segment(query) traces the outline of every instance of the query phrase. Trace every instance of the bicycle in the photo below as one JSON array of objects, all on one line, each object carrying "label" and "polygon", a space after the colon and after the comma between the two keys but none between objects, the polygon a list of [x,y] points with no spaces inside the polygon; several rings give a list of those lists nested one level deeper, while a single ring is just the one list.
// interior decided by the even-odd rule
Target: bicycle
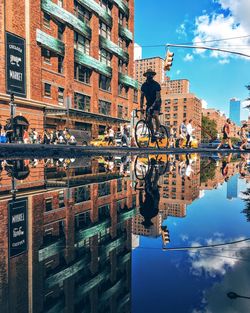
[{"label": "bicycle", "polygon": [[[135,139],[138,147],[141,148],[155,147],[156,145],[158,149],[169,147],[168,146],[169,138],[169,134],[168,130],[164,125],[160,125],[159,132],[159,136],[155,137],[153,131],[150,129],[148,120],[152,117],[147,113],[146,114],[146,118],[143,119],[143,118],[139,120],[136,124],[135,129]],[[136,116],[138,119],[138,112],[144,113],[144,110],[140,110],[136,109]]]}]

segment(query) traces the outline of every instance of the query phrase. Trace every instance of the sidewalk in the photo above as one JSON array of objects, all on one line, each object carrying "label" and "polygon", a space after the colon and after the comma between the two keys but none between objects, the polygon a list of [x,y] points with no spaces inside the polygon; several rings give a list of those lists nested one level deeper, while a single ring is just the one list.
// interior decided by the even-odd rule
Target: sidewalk
[{"label": "sidewalk", "polygon": [[211,154],[224,153],[250,153],[250,149],[243,152],[239,150],[222,149],[218,151],[219,150],[205,148],[191,149],[178,149],[180,148],[162,149],[149,148],[145,149],[124,147],[102,147],[82,146],[60,145],[29,144],[0,144],[0,159],[27,158],[38,158],[49,157],[53,158],[76,157],[96,155],[108,155],[112,154],[121,155],[128,153],[137,154],[145,153],[146,154],[176,154],[199,153],[207,153]]}]

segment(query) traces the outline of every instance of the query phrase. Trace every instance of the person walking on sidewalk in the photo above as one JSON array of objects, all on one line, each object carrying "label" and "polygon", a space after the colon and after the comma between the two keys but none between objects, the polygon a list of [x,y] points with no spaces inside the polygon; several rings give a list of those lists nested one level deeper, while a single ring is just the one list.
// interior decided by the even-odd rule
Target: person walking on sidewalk
[{"label": "person walking on sidewalk", "polygon": [[186,127],[187,131],[187,134],[186,139],[187,139],[186,143],[186,147],[187,147],[191,148],[192,138],[193,130],[194,132],[195,128],[193,128],[192,123],[192,119],[190,119],[189,122]]},{"label": "person walking on sidewalk", "polygon": [[217,150],[220,149],[221,146],[227,142],[228,142],[229,148],[232,150],[233,149],[230,136],[230,128],[231,120],[228,118],[226,121],[226,122],[223,127],[222,134],[223,132],[223,138],[221,142],[217,148]]},{"label": "person walking on sidewalk", "polygon": [[108,129],[108,145],[110,145],[110,144],[114,145],[114,139],[115,133],[111,125]]},{"label": "person walking on sidewalk", "polygon": [[247,132],[248,126],[247,124],[243,124],[243,126],[241,128],[240,133],[241,143],[240,150],[243,150],[243,148],[246,148],[247,142]]},{"label": "person walking on sidewalk", "polygon": [[[152,78],[157,74],[153,70],[149,68],[142,76],[146,77],[146,81],[142,84],[141,91],[140,107],[141,111],[143,111],[144,103],[144,98],[146,98],[146,110],[149,127],[152,133],[152,138],[154,141],[156,137],[159,136],[159,132],[160,124],[159,116],[161,108],[161,85]],[[155,130],[154,132],[153,119],[155,120]]]}]

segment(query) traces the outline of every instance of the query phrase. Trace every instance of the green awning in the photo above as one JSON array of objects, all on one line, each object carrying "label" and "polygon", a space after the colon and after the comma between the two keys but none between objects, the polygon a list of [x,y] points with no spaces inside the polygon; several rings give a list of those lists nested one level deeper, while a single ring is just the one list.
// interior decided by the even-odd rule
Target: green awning
[{"label": "green awning", "polygon": [[45,47],[49,50],[53,51],[59,54],[64,55],[65,51],[65,46],[63,42],[51,36],[44,32],[39,29],[37,29],[36,34],[36,39],[38,43]]},{"label": "green awning", "polygon": [[[80,230],[76,235],[76,240],[77,244],[76,245],[78,248],[82,246],[81,243],[81,241],[84,241],[86,238],[90,238],[102,231],[106,230],[111,224],[110,220],[107,220],[98,224],[88,228],[84,230]],[[84,242],[83,242],[83,246],[84,246]]]},{"label": "green awning", "polygon": [[82,65],[86,66],[97,71],[98,72],[107,76],[112,76],[112,69],[104,64],[98,60],[75,49],[75,62]]},{"label": "green awning", "polygon": [[99,36],[100,40],[100,46],[105,49],[112,53],[121,58],[125,61],[128,62],[129,58],[129,56],[127,52],[126,52],[116,44],[112,42],[112,41],[108,39],[103,37],[104,36]]},{"label": "green awning", "polygon": [[119,83],[121,83],[128,86],[133,88],[138,89],[139,87],[138,81],[127,75],[120,73],[119,74]]},{"label": "green awning", "polygon": [[122,1],[124,0],[112,0],[118,7],[126,16],[129,16],[129,9],[127,5]]},{"label": "green awning", "polygon": [[76,17],[76,16],[49,0],[41,0],[41,8],[48,14],[53,16],[57,19],[64,23],[68,24],[88,38],[91,38],[91,29],[83,22]]},{"label": "green awning", "polygon": [[112,18],[110,14],[94,0],[78,0],[79,2],[80,3],[88,8],[93,12],[97,14],[100,18],[110,26],[112,26]]},{"label": "green awning", "polygon": [[120,214],[119,218],[119,222],[122,222],[129,219],[133,218],[136,214],[136,208],[134,209],[130,210],[132,211],[125,212]]},{"label": "green awning", "polygon": [[133,35],[131,31],[127,28],[122,26],[123,25],[119,25],[119,32],[120,36],[124,38],[126,40],[133,41]]}]

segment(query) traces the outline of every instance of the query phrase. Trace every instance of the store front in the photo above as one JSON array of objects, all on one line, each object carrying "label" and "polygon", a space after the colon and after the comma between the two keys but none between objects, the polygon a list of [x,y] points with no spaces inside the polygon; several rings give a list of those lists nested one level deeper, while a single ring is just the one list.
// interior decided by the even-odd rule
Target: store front
[{"label": "store front", "polygon": [[27,131],[29,127],[29,123],[25,117],[21,116],[16,116],[13,120],[13,140],[16,142],[23,142],[23,138],[24,132],[26,129]]}]

